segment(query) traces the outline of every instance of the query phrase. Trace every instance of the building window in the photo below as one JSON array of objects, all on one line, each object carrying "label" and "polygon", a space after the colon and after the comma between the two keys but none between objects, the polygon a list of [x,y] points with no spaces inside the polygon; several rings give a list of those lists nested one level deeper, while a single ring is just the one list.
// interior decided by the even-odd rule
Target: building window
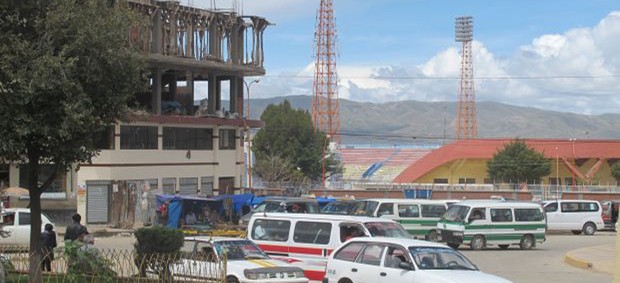
[{"label": "building window", "polygon": [[438,184],[448,184],[448,179],[446,178],[435,178],[433,181],[433,183]]},{"label": "building window", "polygon": [[197,195],[198,191],[198,178],[179,178],[179,191],[181,195]]},{"label": "building window", "polygon": [[0,189],[2,189],[10,186],[10,175],[9,170],[10,172],[10,166],[7,164],[0,164]]},{"label": "building window", "polygon": [[121,149],[158,149],[158,135],[156,126],[121,126]]},{"label": "building window", "polygon": [[170,150],[178,149],[183,150],[213,150],[213,129],[197,128],[163,127],[163,149]]},{"label": "building window", "polygon": [[561,180],[560,178],[549,178],[549,184],[552,185],[561,185],[561,183],[557,182]]},{"label": "building window", "polygon": [[[66,173],[59,173],[56,178],[49,187],[45,188],[43,192],[65,192],[66,182]],[[39,172],[37,178],[37,186],[41,186],[52,174],[54,172],[55,166],[46,164],[40,164],[39,167]],[[25,188],[29,188],[30,165],[24,164],[19,166],[19,186]]]},{"label": "building window", "polygon": [[208,196],[212,196],[213,194],[214,181],[214,177],[201,177],[201,195]]},{"label": "building window", "polygon": [[232,149],[236,149],[235,137],[236,131],[237,130],[231,129],[220,129],[219,134],[219,148],[222,149],[228,149],[228,150]]},{"label": "building window", "polygon": [[95,148],[102,150],[111,150],[115,149],[115,127],[111,126],[100,132],[94,134],[93,140]]},{"label": "building window", "polygon": [[484,184],[494,184],[493,180],[490,178],[485,178],[484,180]]},{"label": "building window", "polygon": [[164,194],[175,194],[176,192],[176,178],[163,178],[162,181],[162,190]]},{"label": "building window", "polygon": [[475,178],[459,178],[459,184],[474,184],[476,183]]}]

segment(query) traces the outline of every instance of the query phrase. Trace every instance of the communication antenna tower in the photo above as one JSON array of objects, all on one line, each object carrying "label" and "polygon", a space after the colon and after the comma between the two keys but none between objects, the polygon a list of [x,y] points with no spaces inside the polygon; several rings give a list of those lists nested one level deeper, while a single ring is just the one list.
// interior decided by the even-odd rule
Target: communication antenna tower
[{"label": "communication antenna tower", "polygon": [[461,59],[461,66],[459,92],[458,111],[457,117],[456,134],[458,140],[467,139],[477,139],[476,107],[474,87],[473,72],[472,47],[473,33],[473,18],[470,16],[456,17],[455,28],[455,40],[462,43]]},{"label": "communication antenna tower", "polygon": [[337,39],[333,5],[333,0],[321,0],[316,19],[315,41],[316,47],[313,90],[312,115],[315,130],[326,132],[332,142],[340,143],[340,111],[338,96],[338,81],[336,66],[336,56],[337,58],[336,43]]}]

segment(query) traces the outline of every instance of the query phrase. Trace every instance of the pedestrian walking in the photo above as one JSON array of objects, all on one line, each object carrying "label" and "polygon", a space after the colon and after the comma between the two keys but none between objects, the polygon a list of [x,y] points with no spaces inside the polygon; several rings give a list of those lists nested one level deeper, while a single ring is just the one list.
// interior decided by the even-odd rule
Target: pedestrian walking
[{"label": "pedestrian walking", "polygon": [[87,228],[80,223],[81,221],[81,215],[76,213],[72,217],[73,223],[67,226],[64,238],[65,241],[70,240],[74,241],[82,239],[84,235],[88,234]]},{"label": "pedestrian walking", "polygon": [[45,225],[44,232],[42,232],[42,246],[43,256],[42,267],[43,271],[51,272],[51,263],[54,259],[54,250],[57,246],[56,234],[54,228],[52,224],[49,223]]}]

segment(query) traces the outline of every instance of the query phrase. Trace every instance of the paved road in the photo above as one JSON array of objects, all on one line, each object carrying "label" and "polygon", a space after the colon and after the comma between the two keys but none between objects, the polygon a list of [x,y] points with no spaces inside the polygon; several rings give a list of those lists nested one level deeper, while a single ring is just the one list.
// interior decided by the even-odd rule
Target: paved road
[{"label": "paved road", "polygon": [[[492,249],[481,251],[471,251],[465,247],[460,250],[473,261],[483,271],[503,277],[517,283],[544,283],[555,282],[570,283],[611,282],[611,275],[585,270],[573,267],[564,262],[564,255],[568,251],[585,247],[604,245],[615,245],[615,233],[609,232],[598,232],[593,236],[555,235],[549,235],[546,242],[538,245],[536,249],[529,251],[521,251],[516,246],[506,250]],[[97,238],[95,245],[100,248],[127,249],[133,249],[134,237],[115,236],[106,238]]]},{"label": "paved road", "polygon": [[615,245],[615,233],[609,232],[598,232],[593,236],[555,235],[548,235],[546,242],[537,246],[533,251],[521,251],[516,246],[506,250],[492,249],[481,251],[471,251],[462,247],[461,251],[475,263],[483,271],[503,277],[517,283],[537,283],[558,282],[567,283],[612,282],[612,275],[604,274],[572,267],[564,262],[564,256],[567,251],[587,247],[601,245]]}]

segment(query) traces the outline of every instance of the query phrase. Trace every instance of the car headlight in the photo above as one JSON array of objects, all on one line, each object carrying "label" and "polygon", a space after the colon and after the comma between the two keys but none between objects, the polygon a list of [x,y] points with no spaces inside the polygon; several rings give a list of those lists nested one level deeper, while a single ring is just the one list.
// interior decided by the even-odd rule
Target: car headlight
[{"label": "car headlight", "polygon": [[250,270],[245,270],[244,273],[245,277],[251,280],[260,280],[267,279],[269,278],[268,273],[259,272],[255,272]]},{"label": "car headlight", "polygon": [[298,270],[294,271],[294,274],[296,278],[300,278],[305,277],[304,271],[302,270],[300,270],[296,271]]}]

